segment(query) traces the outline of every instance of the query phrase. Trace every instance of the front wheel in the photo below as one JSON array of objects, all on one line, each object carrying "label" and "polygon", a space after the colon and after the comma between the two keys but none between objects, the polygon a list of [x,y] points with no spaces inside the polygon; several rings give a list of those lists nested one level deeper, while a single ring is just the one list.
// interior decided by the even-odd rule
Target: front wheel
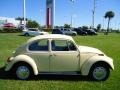
[{"label": "front wheel", "polygon": [[89,74],[90,78],[96,81],[104,81],[108,79],[110,72],[109,68],[103,64],[97,64],[95,65],[91,68],[91,69]]},{"label": "front wheel", "polygon": [[15,75],[18,79],[23,80],[28,80],[32,75],[32,69],[29,65],[25,64],[19,64],[18,66],[17,64],[15,71]]}]

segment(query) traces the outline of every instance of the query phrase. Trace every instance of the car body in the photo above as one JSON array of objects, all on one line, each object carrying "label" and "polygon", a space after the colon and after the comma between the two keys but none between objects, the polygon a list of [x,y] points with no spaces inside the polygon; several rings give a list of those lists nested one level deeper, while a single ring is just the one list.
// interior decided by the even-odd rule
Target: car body
[{"label": "car body", "polygon": [[52,34],[63,34],[63,32],[59,29],[53,29],[52,32]]},{"label": "car body", "polygon": [[86,31],[88,35],[97,35],[97,31],[96,33],[93,29],[84,29],[85,33]]},{"label": "car body", "polygon": [[19,79],[25,80],[31,77],[31,75],[46,74],[64,74],[80,75],[89,76],[94,80],[99,80],[97,81],[105,80],[107,79],[110,73],[110,69],[114,70],[113,60],[107,56],[102,52],[99,50],[95,48],[85,46],[81,46],[77,45],[71,36],[56,34],[51,34],[47,35],[41,35],[34,37],[30,39],[24,44],[18,48],[17,49],[10,58],[8,58],[5,68],[5,71],[9,71],[15,74],[15,76]]},{"label": "car body", "polygon": [[73,31],[76,31],[78,35],[87,35],[87,32],[82,30],[83,29],[78,28],[74,28]]},{"label": "car body", "polygon": [[24,30],[23,30],[22,34],[26,36],[34,36],[41,35],[50,34],[48,32],[40,31],[39,29],[35,28],[29,28]]}]

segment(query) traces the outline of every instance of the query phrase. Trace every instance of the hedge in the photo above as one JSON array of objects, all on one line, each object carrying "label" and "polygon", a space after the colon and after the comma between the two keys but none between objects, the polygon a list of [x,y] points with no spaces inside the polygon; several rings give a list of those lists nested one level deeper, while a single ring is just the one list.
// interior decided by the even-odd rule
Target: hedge
[{"label": "hedge", "polygon": [[15,33],[22,32],[22,30],[21,29],[13,28],[4,28],[0,30],[0,33]]}]

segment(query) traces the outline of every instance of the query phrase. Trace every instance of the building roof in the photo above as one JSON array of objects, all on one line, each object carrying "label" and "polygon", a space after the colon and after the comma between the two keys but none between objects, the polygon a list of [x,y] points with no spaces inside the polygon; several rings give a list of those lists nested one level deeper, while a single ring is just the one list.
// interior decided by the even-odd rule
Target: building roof
[{"label": "building roof", "polygon": [[32,38],[27,41],[27,43],[33,42],[33,41],[41,39],[63,39],[70,40],[74,41],[72,37],[70,36],[57,34],[49,34],[45,35],[40,35]]}]

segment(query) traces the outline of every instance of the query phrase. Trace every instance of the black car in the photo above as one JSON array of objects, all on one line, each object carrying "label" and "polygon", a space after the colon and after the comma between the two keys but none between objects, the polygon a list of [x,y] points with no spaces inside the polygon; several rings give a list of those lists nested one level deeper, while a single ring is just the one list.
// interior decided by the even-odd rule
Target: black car
[{"label": "black car", "polygon": [[87,35],[87,32],[82,30],[83,29],[78,28],[74,28],[73,31],[76,31],[78,35]]},{"label": "black car", "polygon": [[57,29],[53,29],[52,32],[52,34],[63,34],[63,32],[61,30]]},{"label": "black car", "polygon": [[86,31],[88,35],[97,35],[97,33],[92,29],[84,29],[84,31]]}]

